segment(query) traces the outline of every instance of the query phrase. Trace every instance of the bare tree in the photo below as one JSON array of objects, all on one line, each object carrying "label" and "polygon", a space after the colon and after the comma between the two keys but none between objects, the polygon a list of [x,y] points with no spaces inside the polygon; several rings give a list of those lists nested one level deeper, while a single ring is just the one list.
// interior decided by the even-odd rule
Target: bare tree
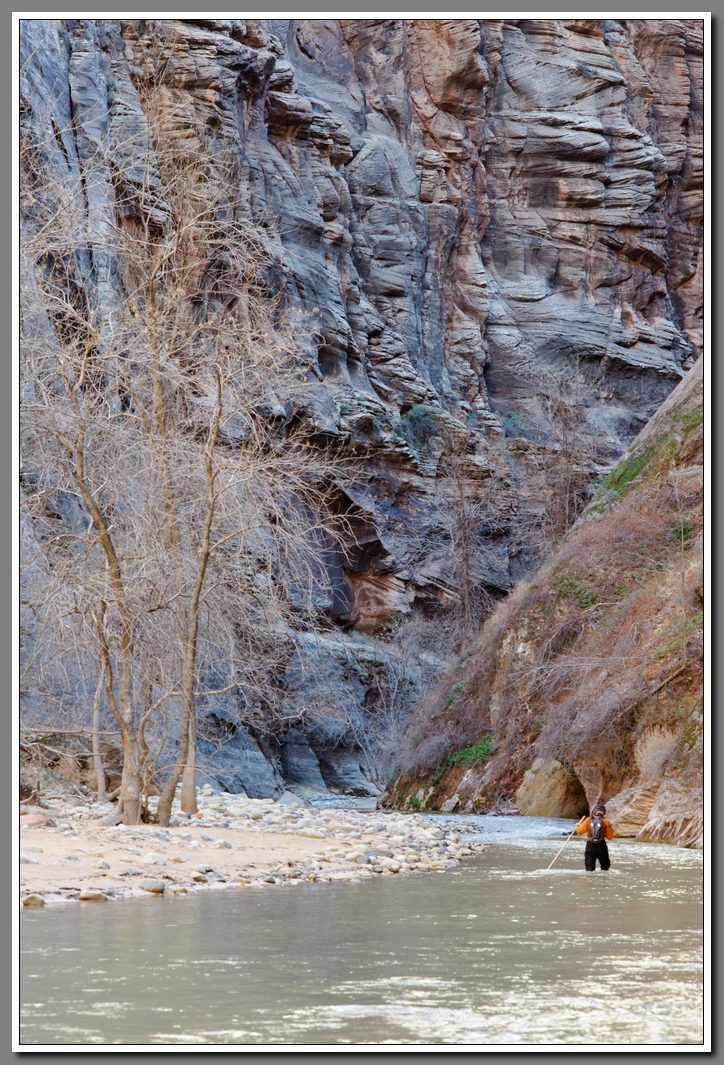
[{"label": "bare tree", "polygon": [[[21,418],[24,506],[37,536],[24,566],[32,573],[25,601],[35,619],[27,666],[88,669],[97,661],[92,730],[97,733],[101,692],[120,733],[124,758],[118,810],[126,824],[140,821],[149,778],[166,765],[157,817],[167,824],[177,784],[183,776],[181,802],[187,813],[196,809],[196,702],[210,668],[226,670],[236,686],[264,671],[259,661],[243,661],[243,647],[261,643],[247,636],[253,629],[281,633],[312,611],[320,573],[308,549],[316,529],[325,524],[327,492],[335,473],[334,463],[308,440],[297,416],[307,389],[307,374],[296,357],[299,323],[286,321],[265,287],[265,250],[244,214],[232,165],[219,161],[212,171],[197,148],[203,133],[194,128],[186,141],[159,121],[143,132],[143,173],[132,185],[113,178],[108,157],[84,162],[79,186],[58,180],[32,143],[23,158],[34,167],[23,244],[23,392]],[[89,233],[86,206],[92,181],[113,204],[102,231]],[[110,264],[104,297],[99,296],[97,260]],[[149,115],[165,113],[148,101]],[[304,596],[292,603],[291,585]]]}]

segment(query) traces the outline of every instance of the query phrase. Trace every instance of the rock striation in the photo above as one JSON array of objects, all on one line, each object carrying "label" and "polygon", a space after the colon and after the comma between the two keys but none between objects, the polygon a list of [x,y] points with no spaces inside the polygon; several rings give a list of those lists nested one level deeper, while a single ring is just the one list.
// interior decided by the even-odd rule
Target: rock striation
[{"label": "rock striation", "polygon": [[[700,20],[476,19],[427,20],[61,19],[22,21],[20,93],[22,127],[43,143],[47,165],[68,182],[91,164],[97,176],[88,199],[88,290],[102,312],[112,315],[118,288],[100,239],[117,184],[134,187],[150,106],[189,152],[202,153],[212,167],[233,159],[248,211],[271,258],[270,281],[289,313],[304,315],[298,350],[316,384],[305,414],[320,439],[339,441],[355,471],[338,504],[349,520],[350,539],[326,559],[335,587],[326,611],[338,632],[321,640],[324,677],[346,672],[342,702],[357,713],[397,652],[388,632],[406,618],[434,613],[461,599],[450,516],[459,497],[478,504],[473,582],[494,598],[507,590],[538,558],[546,471],[567,446],[539,397],[567,389],[578,416],[575,443],[583,476],[612,464],[702,351],[702,100],[703,24]],[[314,782],[357,778],[348,758],[352,736],[330,738],[318,725],[271,752],[241,729],[236,762],[226,750],[225,785],[255,795],[278,793],[289,774]]]}]

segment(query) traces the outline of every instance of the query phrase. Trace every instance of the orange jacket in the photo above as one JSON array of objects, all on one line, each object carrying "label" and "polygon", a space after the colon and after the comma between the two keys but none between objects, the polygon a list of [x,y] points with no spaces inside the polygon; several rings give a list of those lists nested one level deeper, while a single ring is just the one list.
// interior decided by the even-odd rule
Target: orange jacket
[{"label": "orange jacket", "polygon": [[[588,832],[590,820],[590,817],[586,817],[575,829],[576,834],[581,835]],[[609,840],[613,838],[614,832],[612,827],[608,820],[604,816],[603,821],[604,833],[605,839]]]}]

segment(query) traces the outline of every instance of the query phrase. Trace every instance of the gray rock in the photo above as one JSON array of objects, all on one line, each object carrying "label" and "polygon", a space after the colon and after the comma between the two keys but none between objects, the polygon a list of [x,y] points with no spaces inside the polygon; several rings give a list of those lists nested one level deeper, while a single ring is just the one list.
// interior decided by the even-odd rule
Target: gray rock
[{"label": "gray rock", "polygon": [[164,893],[166,889],[166,882],[162,880],[149,878],[138,881],[138,887],[144,891],[153,894],[159,895]]},{"label": "gray rock", "polygon": [[277,801],[280,806],[291,808],[297,808],[302,810],[307,804],[296,795],[289,791],[285,791],[279,797]]},{"label": "gray rock", "polygon": [[326,785],[320,771],[319,763],[314,753],[311,749],[303,733],[297,730],[291,730],[285,737],[281,758],[286,785],[296,785],[322,792],[326,791]]},{"label": "gray rock", "polygon": [[351,795],[366,796],[381,795],[380,789],[370,782],[363,773],[361,752],[352,751],[338,748],[317,749],[315,752],[318,759],[321,773],[326,784],[332,790]]}]

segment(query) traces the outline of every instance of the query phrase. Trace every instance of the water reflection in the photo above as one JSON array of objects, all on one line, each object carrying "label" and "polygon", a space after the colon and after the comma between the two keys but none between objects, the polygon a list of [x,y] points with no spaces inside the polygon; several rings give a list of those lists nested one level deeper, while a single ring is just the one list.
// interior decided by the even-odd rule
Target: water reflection
[{"label": "water reflection", "polygon": [[569,822],[529,818],[477,818],[491,845],[484,855],[452,872],[342,884],[304,885],[259,891],[230,891],[167,899],[148,899],[100,907],[67,907],[24,914],[21,923],[22,1043],[105,1043],[114,1044],[394,1044],[696,1043],[701,1041],[701,854],[667,847],[613,841],[611,873],[583,873],[581,843],[572,840],[552,870],[545,871]]}]

